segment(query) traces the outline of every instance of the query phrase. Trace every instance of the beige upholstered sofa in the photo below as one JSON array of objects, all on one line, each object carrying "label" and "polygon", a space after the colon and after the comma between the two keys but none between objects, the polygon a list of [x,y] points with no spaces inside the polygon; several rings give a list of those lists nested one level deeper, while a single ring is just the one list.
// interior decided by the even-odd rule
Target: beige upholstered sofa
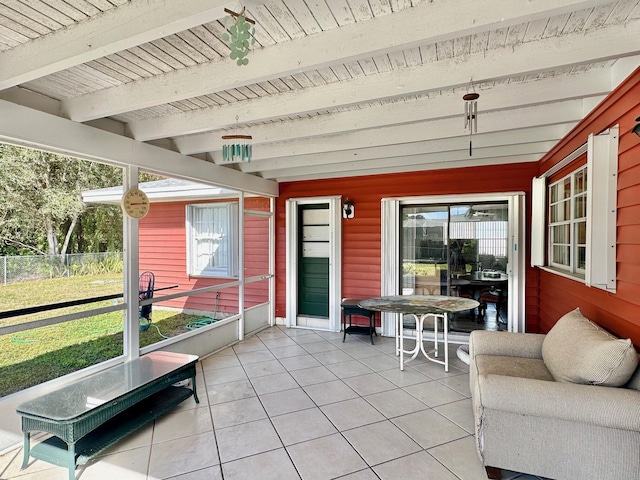
[{"label": "beige upholstered sofa", "polygon": [[475,331],[471,334],[469,347],[470,377],[478,453],[489,478],[501,479],[501,468],[561,480],[640,480],[640,371],[637,354],[629,340],[616,339],[585,318],[576,310],[561,318],[547,335],[522,333]]}]

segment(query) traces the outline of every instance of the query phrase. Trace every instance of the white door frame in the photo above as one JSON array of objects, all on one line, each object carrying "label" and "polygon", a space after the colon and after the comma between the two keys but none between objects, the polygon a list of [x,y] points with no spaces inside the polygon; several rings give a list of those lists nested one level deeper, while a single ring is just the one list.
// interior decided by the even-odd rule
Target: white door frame
[{"label": "white door frame", "polygon": [[299,241],[298,234],[299,227],[298,222],[298,212],[299,206],[317,204],[329,204],[330,229],[329,266],[329,330],[339,332],[341,327],[341,309],[342,247],[342,219],[341,196],[294,198],[286,200],[286,315],[285,326],[290,327],[297,327],[298,297],[298,245]]},{"label": "white door frame", "polygon": [[[406,204],[451,204],[489,202],[507,202],[509,210],[508,233],[509,246],[507,256],[508,289],[509,293],[507,309],[508,315],[508,332],[525,332],[525,315],[524,311],[525,297],[525,192],[510,192],[508,193],[422,196],[414,197],[383,198],[381,212],[382,241],[381,246],[381,295],[401,295],[398,274],[400,270],[400,247],[398,239],[400,224],[400,206]],[[382,313],[382,335],[395,336],[395,314]],[[450,342],[464,342],[467,335],[450,334]]]}]

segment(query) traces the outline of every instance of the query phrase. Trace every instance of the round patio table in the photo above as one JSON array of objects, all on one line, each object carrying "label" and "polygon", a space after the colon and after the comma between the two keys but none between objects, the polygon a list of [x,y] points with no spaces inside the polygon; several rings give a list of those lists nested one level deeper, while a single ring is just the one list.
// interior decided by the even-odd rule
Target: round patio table
[{"label": "round patio table", "polygon": [[[468,298],[437,295],[399,295],[371,298],[360,301],[358,305],[365,309],[399,314],[396,318],[396,353],[400,358],[400,370],[404,370],[404,355],[409,354],[413,360],[421,351],[428,360],[444,365],[446,373],[448,370],[448,314],[477,308],[480,302]],[[403,316],[412,316],[416,323],[416,347],[409,351],[404,351]],[[430,315],[434,316],[434,357],[425,351],[423,343],[424,336],[423,331],[425,318]],[[438,359],[438,318],[443,318],[443,329],[444,361]]]}]

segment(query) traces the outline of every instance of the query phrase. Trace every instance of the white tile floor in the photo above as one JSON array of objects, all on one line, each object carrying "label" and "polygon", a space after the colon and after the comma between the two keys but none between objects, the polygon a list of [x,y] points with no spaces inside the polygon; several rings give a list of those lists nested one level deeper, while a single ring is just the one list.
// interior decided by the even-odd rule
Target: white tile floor
[{"label": "white tile floor", "polygon": [[[339,478],[353,480],[457,480],[486,479],[475,450],[467,366],[455,357],[456,344],[451,346],[451,365],[449,374],[439,365],[419,359],[409,362],[403,373],[399,369],[393,339],[377,337],[372,347],[367,336],[351,335],[343,344],[342,334],[272,327],[199,362],[197,379],[200,404],[189,398],[171,413],[111,449],[96,461],[78,470],[80,480],[102,479],[263,480],[319,480]],[[0,479],[44,480],[67,480],[67,470],[39,461],[32,461],[25,470],[20,470],[23,450],[18,449],[0,456]],[[536,477],[503,471],[504,479],[532,480]]]}]

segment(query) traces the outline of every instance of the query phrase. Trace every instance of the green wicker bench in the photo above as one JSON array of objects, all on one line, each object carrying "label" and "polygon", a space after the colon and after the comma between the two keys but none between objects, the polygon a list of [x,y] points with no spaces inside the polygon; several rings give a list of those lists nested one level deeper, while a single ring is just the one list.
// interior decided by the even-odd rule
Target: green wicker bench
[{"label": "green wicker bench", "polygon": [[[153,352],[130,362],[115,366],[20,405],[16,411],[22,418],[22,429],[24,433],[24,456],[22,468],[27,466],[30,457],[69,468],[69,480],[74,480],[76,467],[84,464],[109,447],[170,410],[191,396],[199,403],[196,392],[195,379],[197,356],[165,352]],[[30,448],[30,436],[33,431],[42,431],[54,435]],[[191,388],[175,384],[191,379]]]}]

